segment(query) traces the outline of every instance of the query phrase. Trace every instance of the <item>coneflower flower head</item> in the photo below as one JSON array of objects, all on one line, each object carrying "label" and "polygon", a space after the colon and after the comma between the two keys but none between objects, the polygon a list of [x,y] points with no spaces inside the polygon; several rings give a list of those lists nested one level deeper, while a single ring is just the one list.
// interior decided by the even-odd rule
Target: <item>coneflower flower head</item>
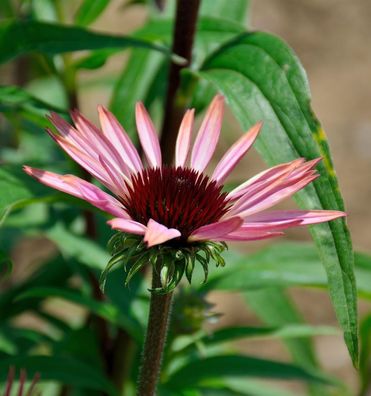
[{"label": "coneflower flower head", "polygon": [[218,265],[225,265],[221,253],[226,247],[225,241],[248,241],[272,238],[283,234],[283,230],[290,227],[319,223],[345,216],[344,212],[317,210],[265,211],[295,193],[317,178],[318,174],[314,169],[319,159],[307,161],[301,158],[270,168],[247,180],[229,193],[223,191],[224,181],[253,144],[262,127],[262,123],[258,123],[232,145],[222,158],[210,176],[204,172],[213,155],[219,139],[223,116],[224,98],[218,94],[212,102],[201,125],[192,148],[191,141],[194,117],[194,110],[188,110],[185,114],[179,130],[175,151],[175,161],[173,166],[163,165],[159,140],[153,124],[143,105],[138,103],[136,109],[136,120],[139,137],[146,159],[146,167],[129,137],[113,115],[102,106],[98,107],[101,129],[97,128],[76,111],[71,114],[75,127],[70,125],[56,114],[51,115],[50,120],[59,133],[48,132],[53,139],[79,164],[113,193],[115,197],[105,192],[96,186],[73,175],[61,175],[25,166],[25,171],[42,183],[85,200],[115,217],[107,223],[120,232],[108,243],[113,256],[102,276],[103,283],[108,272],[115,264],[125,262],[130,268],[126,282],[149,261],[161,275],[163,287],[157,291],[166,292],[174,288],[185,273],[190,283],[196,261],[201,264],[207,277],[209,260],[213,260]]}]

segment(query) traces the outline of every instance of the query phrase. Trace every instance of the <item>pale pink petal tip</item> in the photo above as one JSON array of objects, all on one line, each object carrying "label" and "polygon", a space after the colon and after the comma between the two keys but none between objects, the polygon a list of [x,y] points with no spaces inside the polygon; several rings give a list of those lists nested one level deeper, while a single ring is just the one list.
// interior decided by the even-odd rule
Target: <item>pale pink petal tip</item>
[{"label": "pale pink petal tip", "polygon": [[140,172],[143,167],[141,160],[137,151],[126,132],[114,115],[103,106],[99,104],[98,108],[98,112],[102,130],[103,133],[107,138],[114,146],[124,161],[133,173]]},{"label": "pale pink petal tip", "polygon": [[213,155],[219,139],[222,123],[224,111],[224,97],[221,95],[216,95],[209,107],[201,125],[194,144],[191,156],[191,167],[199,172],[203,172]]},{"label": "pale pink petal tip", "polygon": [[224,235],[228,234],[239,228],[243,222],[242,218],[238,217],[233,217],[226,220],[221,221],[209,224],[201,227],[197,229],[192,233],[188,239],[189,242],[204,240],[212,240],[217,238],[222,239]]},{"label": "pale pink petal tip", "polygon": [[222,184],[224,181],[243,157],[246,153],[251,147],[255,141],[263,125],[262,120],[250,128],[248,132],[239,139],[237,141],[225,154],[220,161],[216,167],[214,172],[211,178]]},{"label": "pale pink petal tip", "polygon": [[188,156],[191,139],[192,132],[194,120],[194,109],[189,109],[185,114],[182,121],[181,125],[180,125],[178,137],[176,142],[175,159],[175,163],[176,167],[183,167],[185,164]]},{"label": "pale pink petal tip", "polygon": [[100,189],[95,185],[73,175],[61,175],[46,171],[29,167],[25,165],[23,168],[25,172],[40,182],[48,186],[86,201],[105,212],[112,214],[113,216],[128,217],[128,215],[118,200]]},{"label": "pale pink petal tip", "polygon": [[158,137],[155,128],[151,119],[144,106],[140,101],[136,105],[136,122],[140,141],[147,158],[150,166],[160,168],[162,163],[162,159],[160,145]]},{"label": "pale pink petal tip", "polygon": [[143,235],[147,232],[147,227],[140,223],[133,220],[120,218],[116,218],[109,220],[107,223],[114,229],[133,234],[139,235]]},{"label": "pale pink petal tip", "polygon": [[165,226],[156,222],[154,219],[150,219],[147,225],[147,229],[144,236],[144,241],[147,245],[147,247],[151,247],[165,242],[167,241],[181,236],[181,233],[177,230],[173,228],[168,228]]}]

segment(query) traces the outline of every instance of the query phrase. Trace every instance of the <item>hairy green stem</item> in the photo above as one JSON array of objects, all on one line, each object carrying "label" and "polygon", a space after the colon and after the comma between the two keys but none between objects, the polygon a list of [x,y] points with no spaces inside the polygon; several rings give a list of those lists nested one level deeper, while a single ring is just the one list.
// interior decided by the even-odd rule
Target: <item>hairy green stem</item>
[{"label": "hairy green stem", "polygon": [[[147,331],[142,357],[137,394],[139,396],[151,396],[155,395],[161,367],[163,352],[166,340],[171,309],[172,299],[172,293],[162,294],[158,294],[152,291],[150,302],[150,307]],[[159,274],[154,267],[152,274],[152,289],[161,287],[161,282]]]}]

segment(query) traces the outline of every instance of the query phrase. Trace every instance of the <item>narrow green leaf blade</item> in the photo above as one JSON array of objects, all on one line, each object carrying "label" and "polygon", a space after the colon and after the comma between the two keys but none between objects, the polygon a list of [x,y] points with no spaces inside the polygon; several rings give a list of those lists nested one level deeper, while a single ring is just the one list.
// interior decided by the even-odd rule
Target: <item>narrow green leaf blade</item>
[{"label": "narrow green leaf blade", "polygon": [[[296,199],[302,208],[344,209],[325,134],[310,107],[310,96],[307,79],[302,67],[294,53],[283,41],[269,34],[257,32],[243,35],[224,46],[207,60],[202,69],[201,76],[213,84],[225,95],[232,110],[245,130],[260,119],[265,121],[264,129],[255,146],[267,162],[271,165],[292,160],[299,157],[310,159],[322,156],[324,161],[317,167],[322,177],[296,195]],[[351,240],[345,221],[340,219],[326,224],[322,224],[312,227],[311,232],[317,246],[329,280],[329,291],[340,324],[344,332],[344,337],[354,364],[357,366],[358,356],[357,315],[355,278],[353,269],[354,263]]]},{"label": "narrow green leaf blade", "polygon": [[325,383],[330,383],[330,380],[319,374],[313,373],[294,365],[280,362],[239,355],[224,355],[222,356],[213,356],[193,361],[172,374],[167,385],[170,387],[186,387],[204,383],[208,381],[222,377],[250,377],[271,378],[291,380],[295,379],[312,382]]},{"label": "narrow green leaf blade", "polygon": [[99,49],[137,47],[155,50],[169,54],[168,48],[141,39],[124,36],[112,35],[95,32],[79,27],[61,25],[32,21],[12,21],[0,22],[0,63],[4,63],[18,56],[33,52],[39,52],[49,54],[55,54],[74,51]]}]

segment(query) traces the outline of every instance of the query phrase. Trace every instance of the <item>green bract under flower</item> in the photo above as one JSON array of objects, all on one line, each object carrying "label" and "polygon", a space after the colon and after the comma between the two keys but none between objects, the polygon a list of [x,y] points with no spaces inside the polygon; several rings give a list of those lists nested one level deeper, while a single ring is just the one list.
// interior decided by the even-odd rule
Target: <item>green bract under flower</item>
[{"label": "green bract under flower", "polygon": [[132,234],[116,233],[109,242],[108,246],[112,256],[101,276],[100,285],[104,291],[107,275],[116,265],[123,265],[127,273],[125,284],[127,285],[135,274],[149,263],[153,266],[153,270],[159,272],[161,279],[162,287],[150,291],[161,293],[167,293],[173,290],[181,280],[184,274],[191,285],[193,273],[197,262],[200,264],[204,272],[204,282],[206,282],[208,275],[208,267],[210,262],[215,262],[216,266],[224,266],[225,262],[221,254],[228,246],[223,242],[215,242],[211,241],[197,242],[188,245],[184,247],[176,247],[169,245],[157,245],[151,248],[148,248],[141,237]]}]

